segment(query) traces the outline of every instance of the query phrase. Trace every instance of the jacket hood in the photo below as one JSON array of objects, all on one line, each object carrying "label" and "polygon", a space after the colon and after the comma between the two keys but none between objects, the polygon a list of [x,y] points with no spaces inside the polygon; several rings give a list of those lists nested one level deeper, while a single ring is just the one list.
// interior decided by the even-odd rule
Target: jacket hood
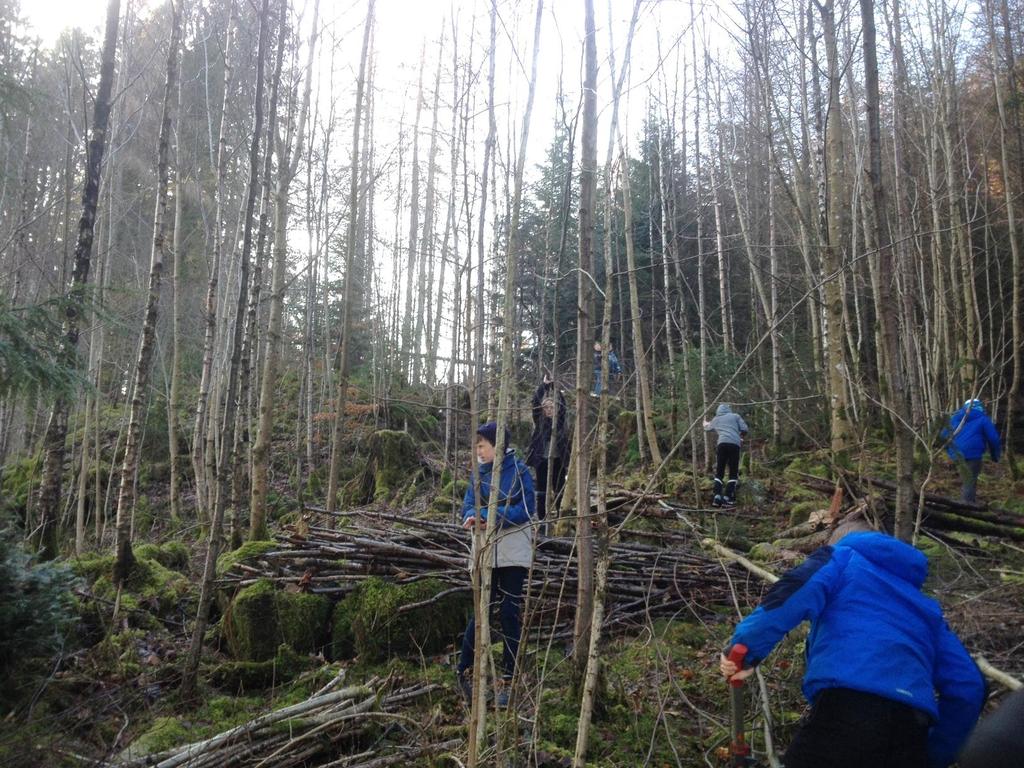
[{"label": "jacket hood", "polygon": [[891,536],[873,532],[850,533],[834,545],[835,549],[843,548],[851,549],[872,562],[876,566],[920,588],[927,577],[928,567],[927,557],[917,549]]},{"label": "jacket hood", "polygon": [[951,424],[958,425],[962,421],[969,422],[982,417],[986,415],[984,408],[979,402],[975,401],[975,404],[969,406],[965,404],[951,416]]},{"label": "jacket hood", "polygon": [[722,403],[717,407],[716,414],[718,416],[727,414],[732,413],[730,405],[726,403]]}]

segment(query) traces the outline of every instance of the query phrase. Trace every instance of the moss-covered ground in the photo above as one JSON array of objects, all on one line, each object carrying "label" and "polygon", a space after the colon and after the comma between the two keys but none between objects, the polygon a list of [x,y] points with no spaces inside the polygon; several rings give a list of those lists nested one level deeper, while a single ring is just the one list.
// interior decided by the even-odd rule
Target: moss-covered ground
[{"label": "moss-covered ground", "polygon": [[[435,683],[439,688],[402,711],[431,738],[465,738],[468,718],[452,672],[467,605],[459,599],[396,618],[396,606],[428,599],[438,587],[426,580],[401,588],[373,579],[343,601],[283,590],[261,581],[220,596],[203,661],[199,702],[182,702],[176,694],[202,566],[200,543],[184,536],[136,547],[138,566],[119,598],[111,580],[112,558],[103,554],[71,561],[82,583],[80,631],[58,661],[42,660],[32,681],[10,692],[0,728],[0,764],[7,766],[80,766],[75,754],[97,760],[147,755],[214,735],[271,709],[301,701],[345,668],[347,685],[382,677],[400,685]],[[737,613],[734,605],[701,604],[698,599],[672,619],[661,619],[606,639],[601,652],[605,661],[588,751],[590,766],[720,766],[728,727],[728,696],[717,672],[718,654],[727,641]],[[682,520],[639,517],[630,521],[626,535],[647,542],[664,535],[711,535],[780,573],[793,560],[771,544],[782,530],[829,505],[829,495],[804,480],[829,474],[824,453],[761,454],[746,475],[738,509],[716,513],[702,508],[711,486],[701,472],[696,494],[690,464],[676,459],[654,488],[687,509]],[[1019,675],[1019,616],[1007,607],[1024,605],[1024,547],[977,535],[921,536],[919,545],[932,561],[927,589],[942,601],[950,621],[971,648]],[[562,766],[576,746],[580,680],[563,644],[531,636],[525,647],[512,711],[492,719],[491,748],[513,756],[508,765]],[[383,473],[369,487],[394,509],[447,522],[466,485],[463,477]],[[785,746],[802,711],[803,632],[797,630],[762,666],[776,744]],[[986,465],[979,495],[1007,509],[1024,511],[1024,483],[1013,483],[1005,466]],[[252,565],[281,542],[264,540],[223,554],[216,565],[220,576],[239,563]],[[891,457],[880,439],[859,464],[866,475],[891,476]],[[744,613],[761,598],[766,585],[751,577],[734,580],[737,602]],[[954,469],[938,461],[928,489],[955,497],[959,481]],[[748,696],[755,751],[763,751],[760,695],[751,684]],[[629,465],[616,470],[614,481],[633,490],[648,486],[650,474]],[[626,462],[635,450],[631,414],[622,415],[621,454]],[[31,481],[31,465],[4,478],[19,495]],[[406,451],[406,438],[389,435],[381,455]],[[412,488],[418,501],[399,507]],[[410,761],[408,765],[455,765]]]}]

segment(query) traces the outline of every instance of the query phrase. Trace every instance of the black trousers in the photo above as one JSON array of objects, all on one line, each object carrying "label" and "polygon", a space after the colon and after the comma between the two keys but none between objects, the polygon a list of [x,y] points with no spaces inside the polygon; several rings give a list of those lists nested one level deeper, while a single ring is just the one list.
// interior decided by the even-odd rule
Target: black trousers
[{"label": "black trousers", "polygon": [[739,474],[740,445],[728,443],[719,443],[716,450],[716,469],[714,483],[716,496],[723,496],[723,482],[725,477],[724,472],[728,468],[729,480],[725,487],[725,498],[734,499],[735,497]]},{"label": "black trousers", "polygon": [[926,714],[905,704],[875,695],[842,688],[826,689],[818,696],[810,713],[802,723],[783,760],[785,768],[926,768],[929,719]]},{"label": "black trousers", "polygon": [[[536,466],[536,513],[539,520],[545,520],[549,498],[552,509],[556,505],[565,483],[565,467],[559,458],[545,459]],[[551,467],[552,477],[552,485],[550,490],[547,485],[549,466]]]},{"label": "black trousers", "polygon": [[[520,611],[524,587],[528,572],[527,568],[515,566],[493,568],[492,573],[490,604],[491,613],[498,609],[503,647],[503,658],[502,667],[504,679],[511,680],[514,674],[521,635],[521,620]],[[471,618],[463,635],[458,669],[460,673],[473,667],[475,655],[475,629],[476,619],[475,614]]]}]

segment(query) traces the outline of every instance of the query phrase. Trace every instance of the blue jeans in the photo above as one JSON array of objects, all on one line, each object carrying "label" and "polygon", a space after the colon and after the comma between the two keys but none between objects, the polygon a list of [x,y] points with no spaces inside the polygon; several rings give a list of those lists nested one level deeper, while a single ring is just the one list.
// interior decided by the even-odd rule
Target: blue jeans
[{"label": "blue jeans", "polygon": [[[520,610],[524,584],[528,574],[528,568],[514,566],[493,568],[490,601],[491,613],[498,605],[503,646],[503,677],[510,680],[514,675],[516,659],[520,642],[521,630]],[[475,614],[469,622],[463,636],[458,669],[460,673],[473,667],[475,655]]]},{"label": "blue jeans", "polygon": [[602,390],[601,373],[601,369],[595,369],[594,374],[594,385],[593,394],[600,395]]}]

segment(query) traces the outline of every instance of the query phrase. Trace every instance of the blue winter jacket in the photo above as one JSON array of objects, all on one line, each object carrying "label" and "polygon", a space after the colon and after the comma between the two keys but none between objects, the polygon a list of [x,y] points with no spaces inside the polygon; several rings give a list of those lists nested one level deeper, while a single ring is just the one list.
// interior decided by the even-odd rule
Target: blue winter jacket
[{"label": "blue winter jacket", "polygon": [[980,672],[954,633],[946,626],[939,604],[920,591],[927,574],[927,558],[918,550],[887,535],[872,532],[848,534],[835,545],[818,548],[802,565],[786,573],[770,590],[759,607],[737,626],[731,642],[747,645],[746,667],[759,663],[789,631],[807,619],[812,624],[806,645],[807,667],[802,692],[812,703],[821,691],[830,688],[848,688],[877,695],[909,705],[928,714],[932,721],[928,737],[929,768],[944,768],[954,761],[980,713],[986,691]]},{"label": "blue winter jacket", "polygon": [[[509,449],[503,460],[500,481],[500,490],[497,509],[500,528],[523,525],[529,523],[535,511],[535,500],[533,480],[530,471],[524,463],[516,458],[515,453]],[[493,469],[493,462],[479,466],[481,499],[480,503],[482,519],[487,519]],[[464,495],[462,517],[464,522],[475,514],[475,503],[472,482]]]},{"label": "blue winter jacket", "polygon": [[951,459],[975,460],[982,458],[987,448],[993,460],[998,462],[1001,452],[1001,445],[998,431],[980,403],[976,402],[972,405],[964,405],[951,416],[949,426],[943,429],[941,435],[944,439],[952,436],[952,441],[947,447],[947,452]]}]

